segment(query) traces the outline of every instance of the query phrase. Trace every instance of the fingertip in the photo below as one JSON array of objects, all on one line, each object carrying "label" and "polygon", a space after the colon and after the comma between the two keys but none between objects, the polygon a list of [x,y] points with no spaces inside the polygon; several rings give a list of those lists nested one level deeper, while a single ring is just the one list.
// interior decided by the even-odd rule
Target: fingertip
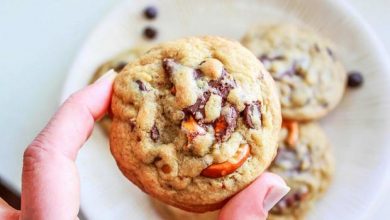
[{"label": "fingertip", "polygon": [[96,80],[94,84],[106,81],[109,82],[113,82],[116,76],[117,76],[117,72],[113,69],[108,70],[105,74],[104,74]]},{"label": "fingertip", "polygon": [[232,198],[228,202],[221,210],[219,217],[220,220],[227,220],[240,219],[244,220],[248,219],[266,219],[268,212],[283,196],[287,194],[290,189],[283,180],[282,178],[275,174],[270,173],[266,172],[259,177],[251,184]]}]

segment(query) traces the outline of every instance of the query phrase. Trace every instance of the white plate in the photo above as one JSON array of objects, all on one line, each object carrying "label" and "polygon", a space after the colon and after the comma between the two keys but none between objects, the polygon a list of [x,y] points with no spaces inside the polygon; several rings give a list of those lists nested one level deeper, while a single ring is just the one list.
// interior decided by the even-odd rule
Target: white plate
[{"label": "white plate", "polygon": [[[329,191],[310,214],[309,219],[360,219],[368,214],[371,206],[384,187],[388,187],[384,180],[387,173],[390,140],[386,135],[390,130],[390,118],[387,113],[390,109],[389,101],[390,89],[390,68],[388,64],[389,59],[382,46],[369,27],[355,11],[343,1],[337,0],[316,1],[310,0],[274,0],[270,1],[254,0],[241,1],[235,0],[215,0],[165,1],[128,1],[115,8],[95,29],[85,43],[72,67],[64,87],[62,101],[74,91],[86,85],[97,66],[111,56],[124,49],[144,42],[141,34],[144,27],[149,24],[157,27],[159,32],[158,41],[165,41],[185,36],[211,34],[239,40],[248,28],[257,23],[273,21],[284,22],[301,22],[314,28],[334,41],[340,50],[339,56],[348,69],[360,70],[364,74],[365,82],[362,88],[348,91],[339,107],[321,122],[333,144],[335,149],[337,167],[333,184]],[[77,161],[81,178],[81,204],[88,218],[95,219],[158,219],[150,206],[145,195],[127,181],[117,168],[108,148],[108,142],[101,130],[97,128],[86,145],[81,151]],[[152,22],[142,18],[142,11],[146,5],[157,5],[160,17]]]}]

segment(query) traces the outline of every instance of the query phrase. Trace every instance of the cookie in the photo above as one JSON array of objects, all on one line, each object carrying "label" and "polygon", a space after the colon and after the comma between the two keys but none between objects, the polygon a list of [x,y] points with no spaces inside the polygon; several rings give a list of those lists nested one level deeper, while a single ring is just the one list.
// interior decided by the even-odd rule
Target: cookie
[{"label": "cookie", "polygon": [[198,213],[190,212],[171,206],[161,202],[155,199],[151,199],[151,203],[158,213],[160,217],[164,220],[184,220],[182,219],[189,220],[216,220],[218,219],[219,211],[214,211],[202,213]]},{"label": "cookie", "polygon": [[[91,83],[95,82],[98,79],[109,70],[113,68],[116,72],[120,72],[127,64],[129,62],[134,60],[147,51],[147,50],[151,47],[146,45],[144,46],[139,46],[132,49],[129,49],[120,53],[104,63],[98,67],[91,80]],[[108,135],[111,125],[112,121],[110,117],[106,114],[99,122],[99,124]]]},{"label": "cookie", "polygon": [[290,25],[269,25],[254,28],[247,33],[242,40],[243,45],[252,51],[263,64],[275,80],[279,92],[283,118],[303,121],[317,119],[324,116],[333,109],[340,101],[344,93],[346,81],[346,72],[341,64],[335,55],[335,49],[331,42],[323,38],[313,31],[307,28]]},{"label": "cookie", "polygon": [[232,196],[247,186],[268,167],[276,154],[277,138],[281,124],[280,105],[273,79],[252,53],[239,44],[219,37],[206,36],[188,38],[160,44],[126,66],[118,75],[114,83],[112,102],[113,123],[110,134],[110,148],[118,166],[125,176],[145,192],[158,199],[173,206],[189,211],[202,212],[218,209]]},{"label": "cookie", "polygon": [[300,123],[289,121],[284,121],[280,135],[278,154],[268,170],[281,176],[286,182],[291,189],[289,193],[270,210],[269,215],[269,219],[274,220],[294,220],[303,219],[308,211],[316,200],[321,197],[328,187],[331,181],[334,167],[333,158],[330,145],[323,131],[316,122],[304,123]]}]

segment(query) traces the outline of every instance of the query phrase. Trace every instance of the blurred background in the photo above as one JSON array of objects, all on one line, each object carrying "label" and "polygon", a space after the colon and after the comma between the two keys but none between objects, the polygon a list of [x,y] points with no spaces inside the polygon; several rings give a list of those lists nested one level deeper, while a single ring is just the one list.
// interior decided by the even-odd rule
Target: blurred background
[{"label": "blurred background", "polygon": [[[21,180],[22,157],[24,149],[45,124],[57,108],[64,81],[71,65],[88,34],[95,26],[120,0],[99,1],[85,0],[81,1],[71,0],[58,0],[54,1],[44,0],[29,1],[23,0],[0,0],[0,98],[1,102],[0,119],[0,196],[11,202],[13,206],[18,207],[18,196],[20,192]],[[346,0],[361,13],[377,34],[388,51],[390,51],[390,0]],[[370,216],[370,219],[390,219],[390,210],[386,207],[390,202],[390,188],[387,193],[382,196],[375,207],[375,216]]]}]

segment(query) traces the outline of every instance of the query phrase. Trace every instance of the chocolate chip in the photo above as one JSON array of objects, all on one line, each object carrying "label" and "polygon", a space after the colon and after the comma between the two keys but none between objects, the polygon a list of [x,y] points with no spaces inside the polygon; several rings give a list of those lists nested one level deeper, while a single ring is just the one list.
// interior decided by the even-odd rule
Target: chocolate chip
[{"label": "chocolate chip", "polygon": [[151,135],[152,140],[156,142],[158,140],[159,136],[159,132],[157,126],[154,124],[150,132],[150,137]]},{"label": "chocolate chip", "polygon": [[326,50],[329,56],[331,56],[333,59],[334,55],[333,51],[329,48],[327,46]]},{"label": "chocolate chip", "polygon": [[222,141],[226,141],[231,135],[236,127],[237,123],[237,119],[238,115],[237,111],[234,107],[230,106],[228,110],[229,111],[223,111],[223,113],[214,123],[214,127],[215,135],[216,139],[220,142]]},{"label": "chocolate chip", "polygon": [[278,55],[274,57],[271,57],[266,54],[263,54],[259,57],[257,58],[262,62],[267,62],[267,61],[269,62],[277,60],[282,60],[286,58],[282,55]]},{"label": "chocolate chip", "polygon": [[295,197],[290,195],[288,196],[287,196],[285,200],[287,208],[288,206],[289,208],[294,206],[296,202],[294,198]]},{"label": "chocolate chip", "polygon": [[332,51],[333,50],[327,47],[326,50],[328,54],[332,59],[334,62],[336,59],[334,52]]},{"label": "chocolate chip", "polygon": [[157,36],[158,32],[155,28],[149,26],[145,28],[143,32],[144,37],[148,39],[153,39]]},{"label": "chocolate chip", "polygon": [[225,69],[222,70],[222,75],[220,79],[214,80],[209,81],[209,86],[217,90],[217,95],[219,95],[225,100],[229,93],[231,89],[232,89],[237,86],[236,85],[235,81],[228,78],[228,75]]},{"label": "chocolate chip", "polygon": [[360,72],[356,71],[350,71],[348,74],[348,79],[347,83],[348,87],[353,87],[351,88],[360,87],[363,83],[364,81],[363,76]]},{"label": "chocolate chip", "polygon": [[190,114],[195,115],[195,114],[198,110],[200,106],[204,101],[203,97],[199,97],[195,103],[194,104],[183,109],[184,112]]},{"label": "chocolate chip", "polygon": [[301,201],[303,199],[303,195],[301,193],[297,192],[295,193],[294,194],[294,200],[299,201]]},{"label": "chocolate chip", "polygon": [[149,6],[145,8],[144,11],[144,16],[148,19],[153,19],[157,17],[158,13],[158,11],[156,7],[152,6]]},{"label": "chocolate chip", "polygon": [[298,64],[297,61],[293,61],[292,65],[288,69],[274,77],[275,80],[277,81],[281,79],[282,77],[287,76],[285,75],[291,76],[297,73]]},{"label": "chocolate chip", "polygon": [[273,165],[276,166],[281,166],[291,172],[299,172],[300,170],[301,164],[300,160],[299,160],[296,152],[294,149],[283,147],[279,147],[277,151],[277,154],[275,160],[273,161]]},{"label": "chocolate chip", "polygon": [[148,91],[148,90],[145,85],[141,80],[136,80],[135,82],[137,83],[140,90],[143,91]]},{"label": "chocolate chip", "polygon": [[170,93],[175,96],[176,94],[176,87],[174,86],[172,86],[170,90]]},{"label": "chocolate chip", "polygon": [[162,64],[162,66],[166,74],[170,77],[172,74],[174,69],[175,61],[173,59],[169,58],[164,58]]},{"label": "chocolate chip", "polygon": [[199,79],[201,77],[202,73],[200,69],[196,69],[193,71],[193,75],[195,79]]},{"label": "chocolate chip", "polygon": [[244,122],[248,128],[250,128],[255,129],[256,127],[253,121],[253,119],[255,111],[257,111],[259,115],[259,120],[261,123],[261,110],[260,106],[261,106],[259,101],[255,101],[253,102],[245,105],[245,109],[243,111],[243,116]]},{"label": "chocolate chip", "polygon": [[[198,98],[196,102],[192,105],[185,108],[182,110],[187,114],[189,114],[193,116],[197,121],[205,117],[205,111],[204,109],[207,102],[211,94],[209,94],[211,93],[206,91],[202,96]],[[200,114],[201,118],[198,116]]]},{"label": "chocolate chip", "polygon": [[120,72],[127,64],[127,63],[123,61],[119,61],[121,62],[117,63],[115,67],[114,66],[114,70],[117,72]]}]

